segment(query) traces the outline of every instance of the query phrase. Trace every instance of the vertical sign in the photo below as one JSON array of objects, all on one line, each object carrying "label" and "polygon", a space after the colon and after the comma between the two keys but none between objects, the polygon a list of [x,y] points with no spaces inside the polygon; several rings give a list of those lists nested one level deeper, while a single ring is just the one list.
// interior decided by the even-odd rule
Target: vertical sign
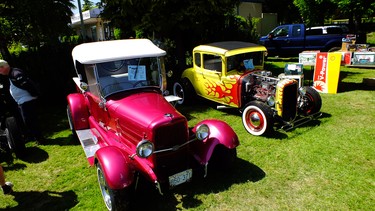
[{"label": "vertical sign", "polygon": [[328,54],[328,70],[327,74],[328,78],[328,93],[331,93],[336,94],[337,92],[341,64],[341,56],[342,56],[341,52],[331,52],[329,53]]},{"label": "vertical sign", "polygon": [[316,90],[323,93],[337,93],[337,89],[338,85],[340,69],[341,61],[341,56],[342,56],[340,52],[336,52],[332,53],[318,53],[317,55],[314,74],[314,85],[313,85]]},{"label": "vertical sign", "polygon": [[328,53],[317,53],[314,75],[313,79],[314,81],[313,86],[316,90],[320,92],[327,93],[328,90],[327,85],[327,67],[328,63],[327,61]]}]

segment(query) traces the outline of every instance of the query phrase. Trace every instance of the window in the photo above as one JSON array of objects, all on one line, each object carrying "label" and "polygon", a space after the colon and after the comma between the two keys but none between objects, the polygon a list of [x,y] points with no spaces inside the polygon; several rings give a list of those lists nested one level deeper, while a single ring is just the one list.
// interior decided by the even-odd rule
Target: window
[{"label": "window", "polygon": [[220,72],[222,71],[222,66],[221,57],[219,56],[208,54],[204,54],[203,57],[204,67],[202,68],[209,70]]},{"label": "window", "polygon": [[306,30],[306,35],[322,35],[323,33],[323,29],[321,28],[313,28],[315,29],[310,29]]},{"label": "window", "polygon": [[288,36],[289,26],[284,26],[280,27],[276,29],[275,28],[274,35],[277,36]]},{"label": "window", "polygon": [[256,68],[254,69],[258,68],[263,65],[263,56],[264,52],[250,52],[248,53],[235,55],[227,58],[227,69],[228,71],[233,70],[235,69],[241,71],[244,67],[242,66],[246,66],[246,63],[249,62],[251,63],[252,68],[246,67],[245,68],[250,70]]},{"label": "window", "polygon": [[295,26],[293,26],[292,29],[292,36],[295,37],[301,36],[301,26],[299,25]]},{"label": "window", "polygon": [[342,34],[343,32],[342,28],[336,27],[328,27],[327,30],[327,34]]},{"label": "window", "polygon": [[195,53],[194,56],[196,66],[201,67],[201,58],[200,53]]}]

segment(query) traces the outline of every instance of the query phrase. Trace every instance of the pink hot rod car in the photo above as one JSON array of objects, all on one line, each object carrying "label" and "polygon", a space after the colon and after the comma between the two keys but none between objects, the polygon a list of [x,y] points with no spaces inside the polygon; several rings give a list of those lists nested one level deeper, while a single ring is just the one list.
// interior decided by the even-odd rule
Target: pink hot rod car
[{"label": "pink hot rod car", "polygon": [[67,95],[68,106],[67,111],[70,127],[75,137],[80,141],[90,165],[96,166],[99,185],[106,207],[110,210],[123,210],[129,208],[136,185],[137,177],[143,177],[154,184],[161,194],[167,189],[189,181],[198,169],[206,175],[212,156],[219,157],[215,161],[228,165],[236,158],[236,148],[239,144],[237,135],[229,125],[219,120],[203,120],[193,127],[189,128],[187,119],[177,111],[170,101],[180,98],[166,95],[166,77],[163,56],[167,53],[146,39],[131,39],[127,40],[106,41],[82,44],[75,47],[72,52],[73,60],[78,77],[73,78],[77,86],[77,92]]}]

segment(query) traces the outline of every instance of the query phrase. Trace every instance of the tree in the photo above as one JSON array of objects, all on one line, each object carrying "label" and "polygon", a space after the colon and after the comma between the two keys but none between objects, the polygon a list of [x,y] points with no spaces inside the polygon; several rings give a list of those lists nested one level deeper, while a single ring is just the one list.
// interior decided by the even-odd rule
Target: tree
[{"label": "tree", "polygon": [[[250,41],[250,37],[244,38],[243,27],[236,27],[232,24],[239,24],[236,26],[241,26],[240,19],[236,18],[234,12],[234,8],[239,5],[240,0],[223,0],[219,1],[215,0],[155,0],[151,1],[147,0],[120,0],[116,1],[108,0],[101,0],[101,6],[105,8],[101,16],[105,19],[110,20],[112,25],[122,30],[122,38],[136,37],[136,32],[141,32],[143,37],[155,38],[162,41],[169,40],[173,41],[176,52],[169,52],[169,54],[177,55],[178,67],[179,71],[185,67],[185,54],[191,52],[193,46],[203,43],[232,39],[231,40],[240,39]],[[250,34],[250,31],[245,33]]]},{"label": "tree", "polygon": [[0,22],[3,24],[0,24],[0,52],[3,58],[9,61],[11,58],[10,54],[7,47],[9,42],[12,38],[13,33],[13,29],[11,26],[10,22],[6,19],[2,17],[0,17]]},{"label": "tree", "polygon": [[293,4],[293,0],[277,0],[279,1],[271,0],[266,0],[263,4],[263,13],[277,13],[278,21],[278,22],[283,24],[286,23],[300,23],[304,21],[297,7]]},{"label": "tree", "polygon": [[332,0],[332,1],[336,6],[337,4],[337,9],[335,13],[334,12],[335,17],[342,18],[348,18],[349,20],[349,25],[352,29],[352,30],[356,31],[360,30],[360,26],[364,17],[371,18],[375,16],[375,3],[374,1],[370,2],[366,0]]},{"label": "tree", "polygon": [[325,20],[333,18],[349,18],[349,25],[352,30],[357,31],[360,27],[362,17],[373,17],[375,14],[375,2],[366,0],[293,0],[294,3],[303,17],[308,25],[323,25]]},{"label": "tree", "polygon": [[94,3],[89,0],[83,0],[82,12],[83,11],[85,11],[95,8],[95,7]]},{"label": "tree", "polygon": [[296,7],[298,8],[301,15],[304,21],[308,26],[319,25],[323,25],[325,21],[326,18],[332,15],[334,11],[337,6],[330,0],[294,0],[293,2]]},{"label": "tree", "polygon": [[0,41],[0,47],[3,58],[10,57],[6,46],[13,42],[19,42],[32,48],[35,49],[39,48],[43,44],[49,44],[53,45],[58,43],[60,35],[68,34],[72,31],[68,25],[70,22],[70,18],[72,14],[71,8],[75,8],[75,6],[70,2],[74,0],[56,0],[52,1],[48,0],[30,0],[26,1],[22,0],[2,0],[0,6],[1,18],[5,24],[1,24]]}]

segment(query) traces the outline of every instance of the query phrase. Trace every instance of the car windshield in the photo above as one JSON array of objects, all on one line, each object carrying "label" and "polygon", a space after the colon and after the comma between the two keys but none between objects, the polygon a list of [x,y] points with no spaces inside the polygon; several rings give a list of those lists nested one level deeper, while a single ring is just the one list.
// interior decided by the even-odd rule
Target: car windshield
[{"label": "car windshield", "polygon": [[227,57],[227,70],[230,71],[235,69],[240,71],[245,69],[250,70],[261,68],[263,65],[263,56],[264,52],[263,51],[259,51],[257,52],[251,52],[240,54],[238,54],[233,56]]},{"label": "car windshield", "polygon": [[155,57],[150,57],[148,58],[139,58],[122,60],[109,62],[101,63],[96,64],[96,68],[97,76],[101,94],[105,97],[109,96],[109,95],[123,91],[137,89],[147,87],[156,87],[160,88],[161,84],[161,71],[163,67],[160,61],[163,58]]}]

